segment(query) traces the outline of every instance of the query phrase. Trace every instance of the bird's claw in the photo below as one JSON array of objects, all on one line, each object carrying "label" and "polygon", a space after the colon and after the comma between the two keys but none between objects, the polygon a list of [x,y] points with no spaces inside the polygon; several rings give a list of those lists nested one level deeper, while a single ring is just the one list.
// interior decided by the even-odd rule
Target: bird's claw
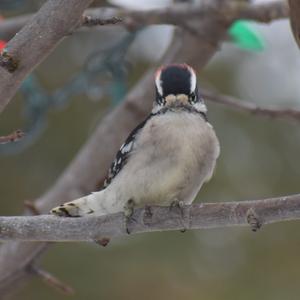
[{"label": "bird's claw", "polygon": [[[171,212],[172,211],[179,211],[181,216],[182,220],[184,220],[184,206],[185,206],[183,201],[177,200],[177,199],[175,200],[171,203],[169,208]],[[187,231],[187,229],[185,225],[183,224],[183,228],[179,231],[183,233]],[[181,222],[183,223],[185,222]]]},{"label": "bird's claw", "polygon": [[124,211],[125,221],[125,226],[127,234],[130,234],[129,224],[133,221],[137,221],[133,218],[135,203],[133,199],[129,199],[124,206]]}]

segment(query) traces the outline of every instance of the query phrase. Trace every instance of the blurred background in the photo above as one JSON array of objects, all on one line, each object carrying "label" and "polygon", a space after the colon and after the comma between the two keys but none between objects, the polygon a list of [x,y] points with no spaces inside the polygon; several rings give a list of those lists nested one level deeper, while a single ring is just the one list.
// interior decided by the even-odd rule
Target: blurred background
[{"label": "blurred background", "polygon": [[[181,232],[149,233],[113,240],[106,249],[90,243],[66,243],[54,244],[46,253],[41,263],[44,268],[72,286],[77,291],[71,299],[225,299],[262,299],[267,300],[300,299],[300,263],[299,259],[300,243],[299,222],[289,222],[264,227],[255,234],[248,228],[235,228]],[[23,128],[28,134],[22,141],[12,144],[0,145],[0,215],[22,215],[24,201],[36,199],[52,186],[103,117],[113,109],[149,66],[159,65],[159,61],[171,40],[174,28],[170,26],[153,26],[137,33],[129,33],[120,27],[108,27],[76,33],[64,40],[55,50],[26,80],[15,98],[0,116],[2,136],[17,128]],[[299,160],[300,138],[300,123],[296,123],[253,116],[247,113],[235,112],[228,108],[207,101],[210,121],[214,126],[221,143],[221,152],[214,178],[201,190],[197,200],[206,202],[247,200],[299,193],[300,164]],[[206,68],[199,73],[200,93],[202,85],[262,105],[275,105],[279,107],[300,108],[300,53],[291,35],[288,20],[275,22],[270,25],[249,24],[251,31],[259,41],[259,46],[254,49],[231,42],[225,43]],[[16,293],[13,299],[65,299],[66,296],[46,285],[39,278],[35,278]],[[0,5],[1,16],[6,18],[36,11],[44,1],[16,0],[1,0]],[[167,5],[172,1],[139,1],[111,0],[112,4],[141,9]],[[104,1],[97,1],[95,5],[109,5]]]}]

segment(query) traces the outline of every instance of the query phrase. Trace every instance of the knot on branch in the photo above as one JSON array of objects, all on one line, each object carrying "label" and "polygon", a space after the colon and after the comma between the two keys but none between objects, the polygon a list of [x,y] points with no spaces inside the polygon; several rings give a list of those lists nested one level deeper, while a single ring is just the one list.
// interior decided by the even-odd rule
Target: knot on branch
[{"label": "knot on branch", "polygon": [[8,72],[12,73],[18,68],[19,62],[19,61],[8,53],[7,50],[4,49],[1,54],[0,57],[0,66],[7,70]]},{"label": "knot on branch", "polygon": [[153,213],[150,206],[148,205],[146,205],[144,209],[143,219],[143,223],[146,225],[150,225],[151,224],[152,216],[153,218]]},{"label": "knot on branch", "polygon": [[105,237],[99,240],[94,240],[95,243],[103,247],[105,247],[109,244],[110,240],[110,239]]},{"label": "knot on branch", "polygon": [[246,214],[247,218],[247,221],[250,226],[252,231],[255,232],[262,227],[262,222],[256,212],[253,208],[249,208]]}]

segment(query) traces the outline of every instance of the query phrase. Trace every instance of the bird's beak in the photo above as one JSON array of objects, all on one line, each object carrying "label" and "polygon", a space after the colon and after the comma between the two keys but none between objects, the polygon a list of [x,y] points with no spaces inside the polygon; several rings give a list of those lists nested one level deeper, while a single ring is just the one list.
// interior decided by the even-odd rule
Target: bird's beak
[{"label": "bird's beak", "polygon": [[181,104],[185,104],[185,105],[189,103],[188,100],[188,96],[184,94],[180,94],[176,95],[171,94],[171,95],[166,96],[165,100],[167,105],[172,105]]}]

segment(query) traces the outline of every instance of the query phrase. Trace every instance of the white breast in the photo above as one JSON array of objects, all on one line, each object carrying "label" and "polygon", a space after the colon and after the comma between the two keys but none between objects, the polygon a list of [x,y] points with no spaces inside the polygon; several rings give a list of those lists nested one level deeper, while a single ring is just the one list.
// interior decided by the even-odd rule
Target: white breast
[{"label": "white breast", "polygon": [[164,114],[155,116],[151,118],[137,136],[135,145],[126,165],[115,178],[105,191],[106,196],[106,200],[116,204],[118,211],[129,199],[133,199],[138,205],[142,206],[146,204],[169,205],[172,201],[177,200],[182,201],[188,204],[192,202],[204,182],[208,180],[212,175],[216,160],[219,154],[219,144],[212,126],[208,123],[198,114],[182,111],[178,112],[168,112]]}]

